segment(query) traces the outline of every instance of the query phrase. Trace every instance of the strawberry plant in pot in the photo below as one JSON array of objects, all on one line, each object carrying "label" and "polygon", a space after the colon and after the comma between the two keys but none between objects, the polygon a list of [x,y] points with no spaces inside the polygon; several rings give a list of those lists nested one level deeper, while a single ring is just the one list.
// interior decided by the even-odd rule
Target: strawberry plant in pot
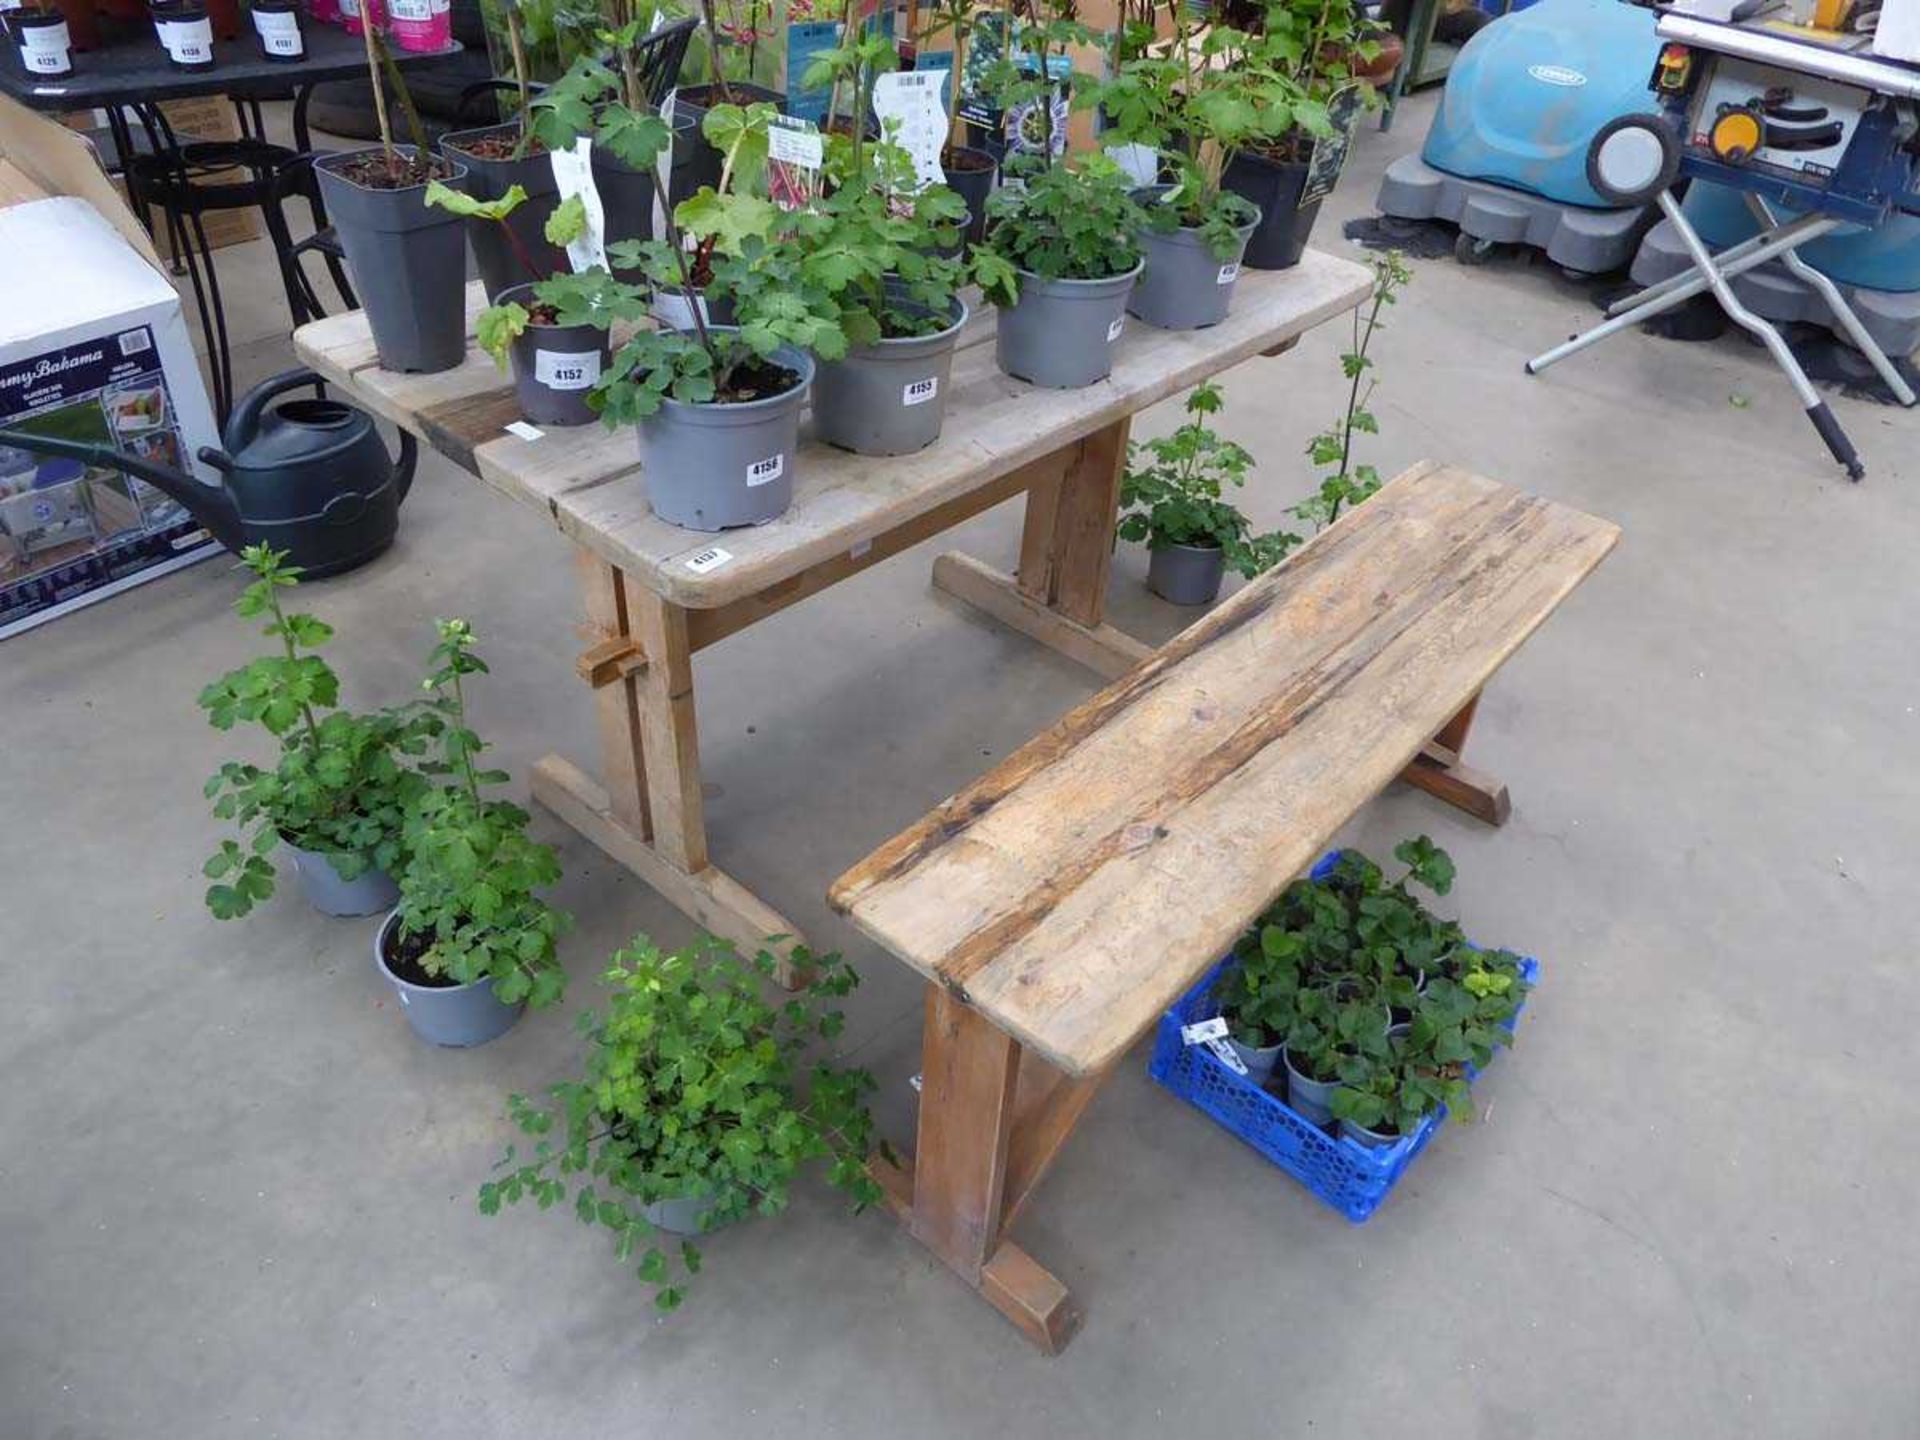
[{"label": "strawberry plant in pot", "polygon": [[[522,280],[499,291],[476,319],[476,342],[504,370],[511,370],[522,414],[537,425],[589,424],[595,417],[586,397],[605,370],[609,356],[608,327],[614,318],[638,318],[623,303],[625,289],[601,270],[541,278],[538,262],[529,254],[510,223],[527,197],[517,184],[497,199],[483,201],[433,184],[426,200],[483,225],[499,228],[505,237],[505,247],[522,267]],[[549,213],[544,228],[544,239],[561,246],[578,236],[584,224],[584,204],[576,195]]]},{"label": "strawberry plant in pot", "polygon": [[439,141],[442,154],[452,153],[470,172],[466,193],[480,201],[497,201],[517,189],[523,200],[496,222],[470,216],[467,233],[486,296],[491,300],[508,287],[569,270],[564,248],[551,242],[544,233],[547,220],[559,203],[558,185],[545,142],[535,131],[524,22],[518,0],[502,0],[503,23],[512,66],[516,100],[514,118],[504,123],[447,133]]},{"label": "strawberry plant in pot", "polygon": [[[314,163],[326,209],[343,247],[353,283],[367,316],[381,366],[392,371],[433,372],[457,367],[466,356],[465,285],[465,244],[460,217],[424,204],[427,185],[435,180],[455,189],[464,188],[469,171],[460,162],[430,153],[413,101],[382,39],[371,26],[363,29],[380,143],[376,148],[321,156]],[[395,145],[385,97],[390,87],[402,109],[413,144]]]},{"label": "strawberry plant in pot", "polygon": [[1265,39],[1215,23],[1207,24],[1186,4],[1173,4],[1173,35],[1128,57],[1098,93],[1109,122],[1103,142],[1147,146],[1156,152],[1165,182],[1140,191],[1147,223],[1141,237],[1146,267],[1129,300],[1129,312],[1160,328],[1199,328],[1227,317],[1247,244],[1262,216],[1257,205],[1221,185],[1224,168],[1248,140],[1259,133],[1273,106],[1288,103],[1291,87],[1251,60]]},{"label": "strawberry plant in pot", "polygon": [[542,1006],[560,999],[566,981],[555,947],[570,919],[535,893],[560,879],[553,849],[527,837],[528,812],[483,793],[485,787],[505,782],[505,772],[480,769],[476,761],[486,748],[468,722],[464,679],[486,671],[465,620],[440,621],[427,684],[435,695],[430,705],[441,721],[439,761],[421,767],[443,779],[413,800],[405,823],[406,864],[400,875],[400,900],[374,937],[374,961],[395,989],[409,1025],[420,1038],[441,1046],[466,1047],[492,1040],[515,1023],[527,1005]]},{"label": "strawberry plant in pot", "polygon": [[726,943],[707,936],[678,951],[664,951],[642,935],[615,957],[604,978],[612,993],[603,1013],[582,1019],[587,1051],[582,1077],[552,1087],[544,1104],[519,1095],[509,1097],[509,1118],[533,1143],[530,1156],[511,1146],[498,1167],[507,1173],[480,1186],[479,1205],[484,1214],[531,1199],[543,1210],[567,1205],[581,1221],[610,1230],[617,1261],[633,1263],[661,1311],[677,1309],[703,1259],[691,1236],[758,1214],[779,1214],[803,1168],[824,1164],[828,1180],[864,1207],[881,1197],[865,1166],[873,1128],[862,1099],[874,1086],[866,1071],[805,1062],[809,1048],[840,1033],[842,1018],[833,1005],[858,982],[837,955],[804,956],[812,981],[806,991],[771,1005],[763,996],[775,964],[765,951],[746,962]]},{"label": "strawberry plant in pot", "polygon": [[438,716],[419,708],[360,714],[338,708],[339,679],[314,651],[332,637],[332,629],[313,615],[286,611],[280,596],[301,574],[278,552],[257,544],[243,551],[243,564],[256,576],[233,607],[242,618],[265,620],[262,633],[278,642],[278,653],[256,659],[205,687],[197,700],[214,727],[226,732],[242,721],[259,725],[277,740],[281,754],[271,770],[235,760],[224,763],[204,788],[216,816],[249,833],[245,844],[226,839],[206,864],[208,909],[219,919],[241,917],[275,891],[275,872],[268,855],[283,842],[292,852],[310,904],[328,915],[352,916],[376,914],[392,906],[398,892],[392,877],[402,866],[404,816],[427,783],[407,762],[424,753],[439,725]]},{"label": "strawberry plant in pot", "polygon": [[1317,146],[1343,147],[1360,110],[1379,102],[1376,92],[1361,78],[1378,54],[1383,26],[1347,0],[1274,0],[1243,20],[1243,30],[1255,35],[1242,61],[1249,76],[1258,78],[1257,121],[1223,171],[1222,184],[1256,205],[1262,218],[1248,244],[1244,263],[1256,269],[1281,269],[1299,263],[1324,197],[1338,176],[1330,161],[1315,165]]},{"label": "strawberry plant in pot", "polygon": [[1206,421],[1224,405],[1221,390],[1211,381],[1196,387],[1185,403],[1190,419],[1166,437],[1131,443],[1121,490],[1120,537],[1150,546],[1149,588],[1174,604],[1203,605],[1216,600],[1228,564],[1249,580],[1279,562],[1300,539],[1284,530],[1256,535],[1247,516],[1223,496],[1227,487],[1242,487],[1254,461],[1244,448],[1219,436]]}]

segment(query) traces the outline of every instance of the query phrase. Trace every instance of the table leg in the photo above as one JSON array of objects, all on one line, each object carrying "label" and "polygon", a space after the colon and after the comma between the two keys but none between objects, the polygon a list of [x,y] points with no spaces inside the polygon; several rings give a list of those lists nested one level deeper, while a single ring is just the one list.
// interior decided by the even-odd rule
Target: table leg
[{"label": "table leg", "polygon": [[1511,813],[1511,801],[1504,783],[1463,763],[1461,757],[1479,702],[1478,693],[1446,724],[1401,775],[1401,779],[1493,826],[1503,825]]},{"label": "table leg", "polygon": [[1059,1281],[1005,1237],[1008,1203],[1026,1196],[1011,1196],[1009,1183],[1024,1148],[1021,1137],[1030,1129],[1044,1130],[1048,1160],[1072,1125],[1058,1123],[1056,1103],[1035,1117],[1018,1114],[1021,1047],[941,985],[928,986],[923,1041],[923,1068],[916,1155],[900,1165],[878,1156],[869,1167],[909,1232],[980,1293],[1047,1354],[1058,1353],[1079,1326],[1080,1311]]},{"label": "table leg", "polygon": [[1116,422],[1058,452],[1059,474],[1038,482],[1028,491],[1018,570],[1012,577],[957,551],[941,555],[934,564],[933,584],[1109,678],[1119,677],[1152,652],[1150,647],[1103,621],[1131,418]]},{"label": "table leg", "polygon": [[[579,561],[586,610],[595,641],[576,666],[593,691],[601,736],[603,781],[597,781],[557,754],[542,758],[532,771],[533,798],[645,881],[707,930],[749,952],[768,947],[779,958],[781,983],[796,986],[805,978],[787,962],[793,946],[803,943],[796,926],[708,860],[686,612],[639,586],[616,568],[582,551]],[[773,935],[788,937],[769,946]]]}]

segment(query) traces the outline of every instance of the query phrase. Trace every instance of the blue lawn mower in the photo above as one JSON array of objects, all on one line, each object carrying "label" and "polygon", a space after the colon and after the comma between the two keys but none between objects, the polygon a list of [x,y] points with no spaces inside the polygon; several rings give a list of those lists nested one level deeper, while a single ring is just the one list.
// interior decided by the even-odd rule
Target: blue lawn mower
[{"label": "blue lawn mower", "polygon": [[1464,263],[1484,262],[1501,245],[1530,245],[1570,272],[1601,273],[1625,267],[1655,215],[1652,205],[1618,208],[1601,197],[1587,180],[1587,153],[1596,132],[1618,116],[1647,109],[1647,84],[1659,52],[1652,11],[1617,0],[1540,0],[1526,9],[1494,20],[1470,40],[1454,63],[1423,150],[1395,161],[1385,173],[1377,203],[1383,214],[1402,219],[1450,221],[1460,227],[1455,256]]}]

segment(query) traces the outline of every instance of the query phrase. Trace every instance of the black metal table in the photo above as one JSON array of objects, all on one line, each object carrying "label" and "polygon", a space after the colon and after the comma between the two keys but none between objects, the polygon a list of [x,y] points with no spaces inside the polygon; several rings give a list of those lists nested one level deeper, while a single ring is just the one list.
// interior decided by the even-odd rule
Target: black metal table
[{"label": "black metal table", "polygon": [[[128,180],[129,199],[150,232],[153,224],[127,166],[142,151],[171,158],[180,191],[190,183],[188,162],[160,104],[168,101],[219,95],[233,101],[245,140],[266,144],[260,107],[262,99],[291,98],[295,153],[303,155],[313,150],[306,116],[313,91],[321,83],[367,76],[365,40],[328,24],[302,23],[306,55],[298,61],[267,61],[250,30],[233,41],[214,41],[215,64],[204,70],[186,70],[171,64],[151,26],[102,19],[103,46],[73,55],[74,74],[56,78],[27,75],[15,54],[0,64],[0,94],[38,111],[101,109],[106,112],[117,163]],[[197,213],[182,215],[169,206],[166,220],[177,273],[184,267],[197,301],[213,374],[215,407],[223,423],[232,402],[230,346],[211,251]],[[405,69],[432,64],[464,52],[458,41],[434,53],[390,49],[395,63]],[[138,146],[133,132],[136,121],[147,144]]]}]

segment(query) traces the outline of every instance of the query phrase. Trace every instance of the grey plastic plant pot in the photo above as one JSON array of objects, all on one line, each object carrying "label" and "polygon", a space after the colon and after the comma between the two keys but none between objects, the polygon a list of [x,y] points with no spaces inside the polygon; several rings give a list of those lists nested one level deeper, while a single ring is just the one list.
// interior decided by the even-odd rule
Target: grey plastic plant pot
[{"label": "grey plastic plant pot", "polygon": [[1316,1125],[1324,1127],[1334,1123],[1329,1100],[1333,1091],[1338,1088],[1338,1081],[1320,1082],[1307,1077],[1293,1066],[1290,1053],[1282,1053],[1287,1082],[1287,1100],[1291,1108],[1303,1118]]},{"label": "grey plastic plant pot", "polygon": [[1217,599],[1224,579],[1225,567],[1224,551],[1220,547],[1171,544],[1151,550],[1147,583],[1152,592],[1173,604],[1188,606],[1209,605]]},{"label": "grey plastic plant pot", "polygon": [[885,340],[852,350],[843,360],[819,362],[813,389],[813,420],[815,437],[837,447],[865,455],[890,456],[910,454],[930,446],[940,434],[950,387],[950,375],[955,346],[969,315],[968,307],[956,297],[951,304],[949,325],[935,335]]},{"label": "grey plastic plant pot", "polygon": [[290,853],[308,903],[324,915],[346,918],[380,914],[393,908],[399,899],[398,885],[384,872],[368,869],[350,881],[342,877],[328,854],[304,849],[284,841]]},{"label": "grey plastic plant pot", "polygon": [[1002,372],[1046,388],[1078,388],[1095,383],[1111,374],[1114,350],[1124,330],[1127,298],[1143,267],[1138,263],[1122,275],[1096,280],[1047,280],[1022,269],[1018,302],[999,313],[995,356]]},{"label": "grey plastic plant pot", "polygon": [[711,531],[764,523],[782,514],[791,504],[800,415],[816,369],[809,355],[785,345],[774,352],[771,360],[798,373],[800,382],[778,395],[744,403],[693,405],[668,398],[657,413],[639,421],[636,428],[644,482],[652,509],[664,521],[692,530]]},{"label": "grey plastic plant pot", "polygon": [[1243,263],[1257,270],[1288,269],[1300,261],[1322,205],[1318,199],[1304,206],[1299,203],[1308,179],[1309,167],[1306,162],[1277,162],[1242,150],[1230,159],[1221,180],[1224,188],[1245,197],[1261,210],[1261,219],[1248,243]]},{"label": "grey plastic plant pot", "polygon": [[953,168],[945,171],[945,184],[964,199],[968,209],[969,219],[964,238],[967,244],[977,244],[984,238],[986,226],[986,203],[998,183],[998,164],[989,152],[964,146],[949,146],[944,154],[949,157],[965,155],[975,162],[976,168]]},{"label": "grey plastic plant pot", "polygon": [[[425,183],[390,191],[361,186],[342,173],[342,168],[376,149],[323,156],[314,162],[327,211],[344,249],[350,276],[367,316],[382,369],[427,374],[459,366],[467,352],[464,299],[466,243],[463,218],[424,204]],[[442,158],[442,165],[453,173],[438,177],[452,189],[465,190],[469,172],[459,161]],[[396,150],[411,157],[413,147],[397,146]]]},{"label": "grey plastic plant pot", "polygon": [[[652,238],[654,209],[655,181],[651,170],[630,167],[609,153],[595,146],[591,153],[591,166],[595,189],[600,199],[604,221],[604,239],[607,244]],[[613,275],[622,282],[637,283],[644,274],[639,267],[613,267]]]},{"label": "grey plastic plant pot", "polygon": [[[1181,228],[1164,233],[1142,228],[1137,237],[1143,256],[1144,270],[1128,301],[1128,312],[1156,328],[1179,330],[1202,328],[1219,323],[1228,315],[1246,247],[1258,220],[1237,227],[1238,245],[1226,258],[1218,257],[1196,228]],[[1169,187],[1150,187],[1134,193],[1137,200],[1152,206]]]},{"label": "grey plastic plant pot", "polygon": [[525,1001],[510,1006],[496,999],[491,979],[446,987],[426,987],[401,979],[388,966],[385,953],[389,935],[397,929],[400,916],[397,908],[388,915],[376,933],[373,946],[375,965],[393,987],[408,1025],[419,1038],[433,1045],[449,1048],[470,1048],[497,1038],[518,1022],[526,1008]]},{"label": "grey plastic plant pot", "polygon": [[[484,201],[502,198],[512,185],[520,185],[528,197],[503,223],[470,218],[466,223],[468,240],[487,296],[492,300],[509,287],[571,271],[566,251],[546,241],[543,228],[560,201],[549,157],[542,151],[520,159],[496,158],[472,154],[466,146],[498,137],[517,138],[518,122],[448,133],[438,142],[443,157],[449,154],[470,171],[466,193]],[[509,229],[539,273],[532,276],[504,232]]]},{"label": "grey plastic plant pot", "polygon": [[[610,352],[607,332],[591,325],[545,325],[529,321],[523,333],[512,341],[509,352],[517,399],[525,418],[537,425],[562,427],[589,424],[600,417],[588,406],[586,398],[609,364]],[[517,303],[525,307],[535,303],[531,284],[504,289],[496,298],[496,304]]]},{"label": "grey plastic plant pot", "polygon": [[680,1197],[651,1202],[640,1207],[641,1216],[657,1229],[669,1233],[683,1235],[698,1235],[706,1232],[706,1218],[717,1206],[717,1196],[696,1193]]},{"label": "grey plastic plant pot", "polygon": [[1248,1078],[1256,1085],[1263,1086],[1271,1079],[1283,1048],[1281,1044],[1258,1048],[1247,1046],[1229,1034],[1228,1043],[1248,1069]]},{"label": "grey plastic plant pot", "polygon": [[1379,1132],[1363,1128],[1351,1121],[1343,1119],[1339,1123],[1339,1132],[1342,1137],[1352,1140],[1365,1147],[1375,1149],[1388,1148],[1401,1142],[1405,1137],[1398,1133]]}]

